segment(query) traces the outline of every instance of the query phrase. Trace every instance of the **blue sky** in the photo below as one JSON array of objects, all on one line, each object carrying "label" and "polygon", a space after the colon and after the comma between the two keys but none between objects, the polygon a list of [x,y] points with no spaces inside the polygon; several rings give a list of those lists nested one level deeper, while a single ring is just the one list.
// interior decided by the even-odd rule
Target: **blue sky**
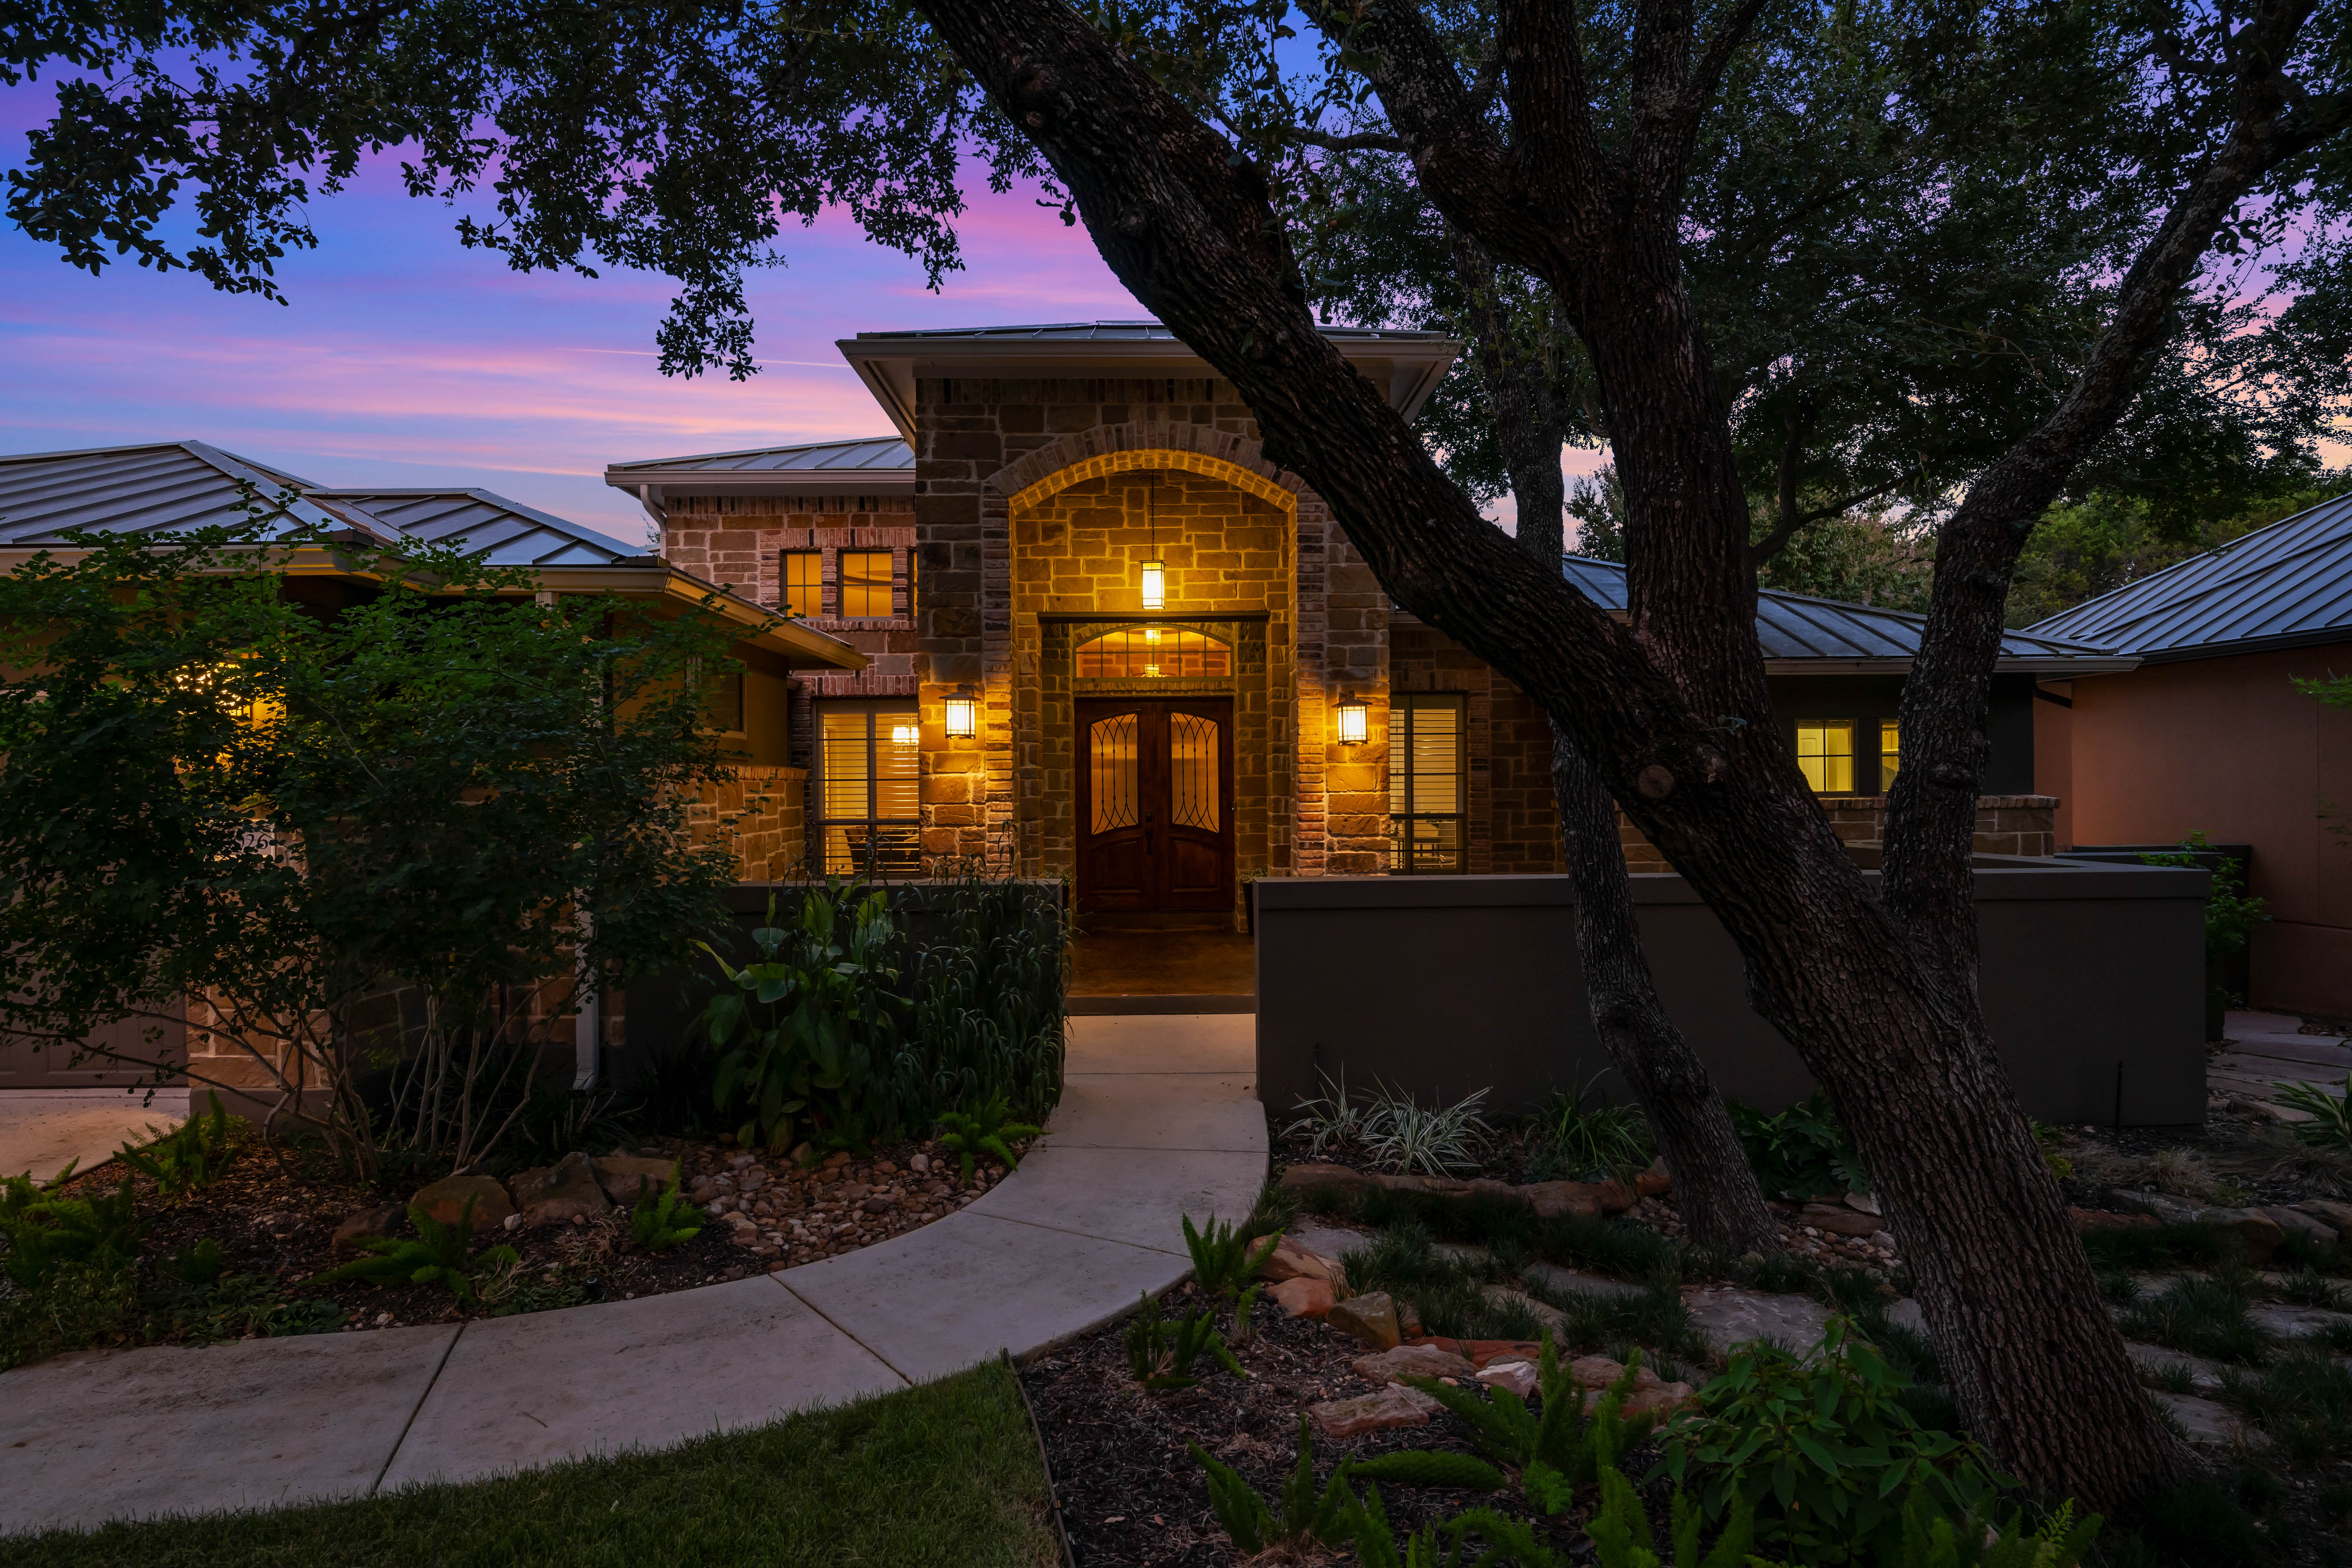
[{"label": "blue sky", "polygon": [[[653,339],[671,291],[662,278],[608,271],[599,279],[511,273],[499,257],[457,246],[452,208],[408,198],[379,164],[350,194],[316,203],[310,215],[322,244],[279,264],[289,307],[217,293],[191,277],[113,266],[93,280],[4,222],[0,228],[0,451],[23,452],[194,437],[323,483],[479,486],[637,542],[644,513],[598,477],[608,461],[890,433],[888,424],[833,345],[861,330],[1145,316],[1086,238],[1024,193],[991,198],[982,185],[961,227],[968,267],[933,295],[914,262],[866,241],[845,217],[782,237],[788,265],[751,277],[762,373],[746,382],[662,377]],[[0,165],[22,161],[24,128],[46,111],[46,94],[0,93]]]}]

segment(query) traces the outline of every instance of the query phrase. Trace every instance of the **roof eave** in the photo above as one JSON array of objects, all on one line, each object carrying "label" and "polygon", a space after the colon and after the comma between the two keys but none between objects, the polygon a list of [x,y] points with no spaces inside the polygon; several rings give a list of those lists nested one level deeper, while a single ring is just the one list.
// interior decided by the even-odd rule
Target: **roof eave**
[{"label": "roof eave", "polygon": [[916,484],[913,468],[778,470],[625,469],[608,468],[604,475],[606,485],[637,496],[650,511],[661,506],[667,495],[912,495]]},{"label": "roof eave", "polygon": [[[836,347],[911,446],[916,443],[915,380],[924,370],[935,367],[955,374],[979,374],[995,366],[1033,374],[1042,363],[1063,362],[1095,373],[1129,368],[1153,374],[1179,365],[1195,365],[1211,374],[1217,374],[1192,347],[1176,338],[1107,339],[943,337],[858,337],[837,340]],[[1461,352],[1462,343],[1447,337],[1398,338],[1327,339],[1349,363],[1385,362],[1391,366],[1386,398],[1406,420],[1413,419]]]},{"label": "roof eave", "polygon": [[2352,626],[2335,626],[2289,634],[2144,650],[2133,656],[2139,665],[2165,664],[2261,652],[2285,650],[2352,642]]}]

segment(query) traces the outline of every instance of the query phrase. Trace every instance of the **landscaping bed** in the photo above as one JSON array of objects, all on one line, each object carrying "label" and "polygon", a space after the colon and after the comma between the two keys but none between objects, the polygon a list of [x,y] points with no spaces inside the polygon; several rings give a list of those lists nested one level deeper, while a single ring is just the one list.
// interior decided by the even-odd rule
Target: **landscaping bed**
[{"label": "landscaping bed", "polygon": [[[162,1195],[153,1181],[114,1162],[72,1177],[56,1190],[66,1198],[110,1197],[128,1177],[142,1232],[138,1242],[140,1300],[121,1324],[90,1342],[204,1342],[279,1334],[410,1325],[546,1310],[693,1289],[855,1250],[933,1222],[971,1201],[1007,1173],[998,1161],[978,1160],[970,1184],[961,1184],[957,1160],[934,1140],[879,1145],[865,1157],[840,1152],[805,1165],[713,1142],[668,1139],[592,1158],[578,1152],[545,1167],[427,1182],[363,1184],[345,1175],[314,1148],[271,1150],[247,1140],[212,1180],[175,1198]],[[475,1258],[492,1247],[512,1247],[517,1259],[477,1268],[468,1302],[445,1284],[319,1278],[358,1256],[362,1237],[412,1237],[411,1203],[445,1223],[456,1223],[471,1195]],[[641,1185],[663,1187],[676,1168],[697,1232],[657,1251],[632,1238],[632,1208]]]}]

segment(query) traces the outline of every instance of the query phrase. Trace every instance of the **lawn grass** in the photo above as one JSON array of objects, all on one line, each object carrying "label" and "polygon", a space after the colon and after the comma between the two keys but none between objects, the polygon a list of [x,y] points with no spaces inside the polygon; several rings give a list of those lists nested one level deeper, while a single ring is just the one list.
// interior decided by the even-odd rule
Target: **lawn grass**
[{"label": "lawn grass", "polygon": [[1043,1568],[1059,1562],[1038,1450],[1010,1370],[995,1363],[931,1384],[651,1454],[577,1461],[485,1482],[413,1489],[362,1500],[52,1532],[0,1542],[0,1556],[13,1568],[690,1568],[726,1563]]}]

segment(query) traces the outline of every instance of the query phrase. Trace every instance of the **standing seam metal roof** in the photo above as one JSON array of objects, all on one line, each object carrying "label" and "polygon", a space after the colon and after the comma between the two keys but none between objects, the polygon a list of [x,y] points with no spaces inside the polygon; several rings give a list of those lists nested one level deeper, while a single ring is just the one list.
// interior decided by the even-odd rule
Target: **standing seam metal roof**
[{"label": "standing seam metal roof", "polygon": [[[63,531],[79,528],[107,533],[166,534],[208,526],[239,526],[248,521],[247,485],[254,500],[273,508],[286,491],[306,492],[312,487],[299,479],[194,441],[0,457],[0,548],[63,544]],[[333,527],[340,520],[306,500],[297,500],[287,508],[296,522]]]},{"label": "standing seam metal roof", "polygon": [[647,560],[646,552],[487,491],[323,487],[194,440],[79,451],[0,456],[0,548],[55,548],[68,544],[64,531],[79,528],[104,533],[165,536],[208,525],[239,526],[249,520],[245,485],[260,503],[274,509],[289,490],[296,492],[273,536],[297,524],[358,530],[392,541],[404,537],[436,544],[460,543],[497,565],[607,565]]},{"label": "standing seam metal roof", "polygon": [[610,465],[607,470],[608,482],[641,471],[677,471],[716,474],[760,474],[888,472],[914,470],[914,458],[908,443],[896,436],[632,461]]},{"label": "standing seam metal roof", "polygon": [[[1765,589],[1758,596],[1757,631],[1766,660],[1909,660],[1917,655],[1925,616],[1905,612]],[[2016,668],[2063,668],[2080,660],[2115,661],[2103,649],[2032,633],[2011,632],[2004,635],[1998,657],[2000,664]],[[1568,581],[1605,610],[1622,612],[1628,605],[1624,565],[1571,555],[1563,563]]]},{"label": "standing seam metal roof", "polygon": [[[855,341],[957,340],[1132,342],[1179,342],[1173,331],[1157,321],[1141,320],[859,331]],[[1386,329],[1327,325],[1317,328],[1321,336],[1339,342],[1393,342],[1402,343],[1443,343],[1453,340],[1443,331]]]},{"label": "standing seam metal roof", "polygon": [[2352,493],[2347,493],[2052,617],[2028,629],[2032,636],[2059,636],[2162,661],[2265,647],[2292,647],[2352,638]]}]

